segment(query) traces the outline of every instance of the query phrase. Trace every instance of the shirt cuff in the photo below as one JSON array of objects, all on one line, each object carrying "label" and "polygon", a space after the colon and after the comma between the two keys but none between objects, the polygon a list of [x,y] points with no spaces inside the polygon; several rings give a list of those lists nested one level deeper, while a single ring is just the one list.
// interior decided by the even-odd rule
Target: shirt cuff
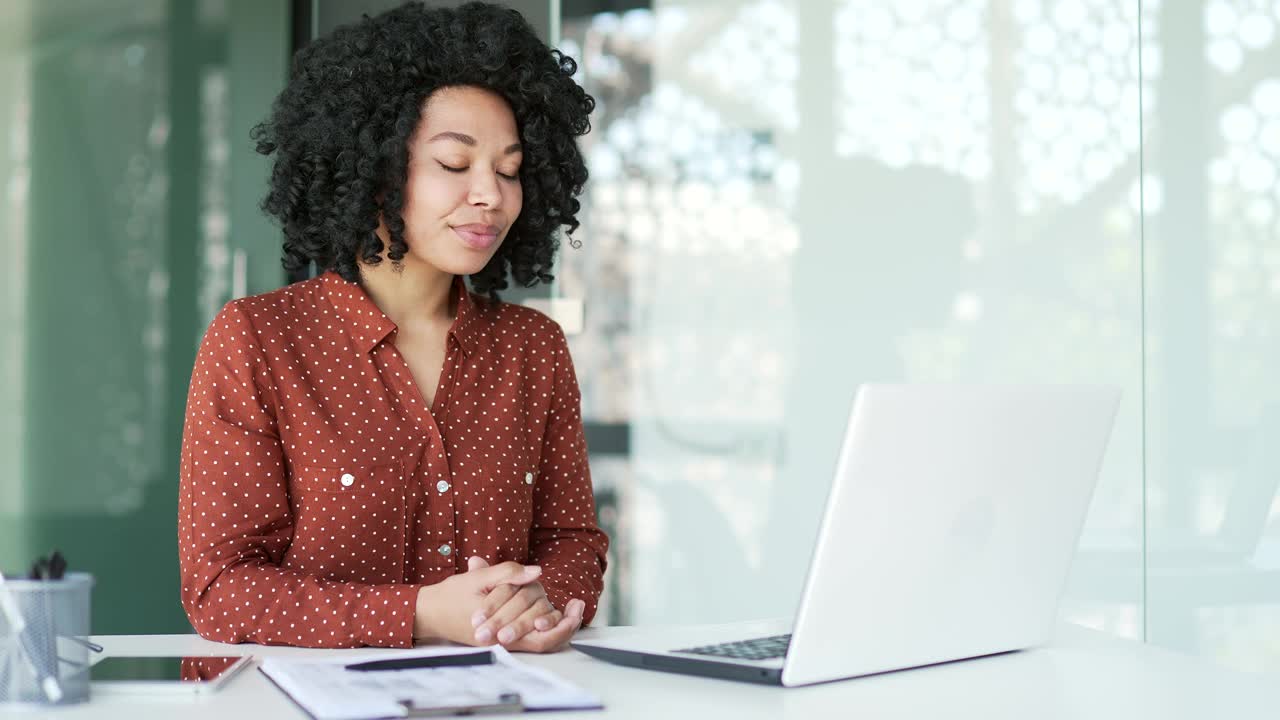
[{"label": "shirt cuff", "polygon": [[421,585],[391,584],[374,586],[364,595],[358,622],[360,641],[368,646],[407,648],[413,647],[414,641],[413,633],[417,598]]}]

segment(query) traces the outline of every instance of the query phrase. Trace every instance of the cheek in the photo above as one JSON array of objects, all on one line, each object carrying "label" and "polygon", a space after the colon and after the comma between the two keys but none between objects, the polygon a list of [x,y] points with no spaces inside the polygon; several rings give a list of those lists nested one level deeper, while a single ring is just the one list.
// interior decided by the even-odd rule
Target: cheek
[{"label": "cheek", "polygon": [[522,209],[523,197],[522,185],[519,183],[512,183],[512,188],[505,199],[508,205],[507,211],[512,222],[517,218]]},{"label": "cheek", "polygon": [[450,214],[458,205],[465,201],[466,191],[465,183],[458,179],[438,173],[423,172],[410,175],[406,184],[404,215],[408,218],[413,218],[419,221],[443,218]]}]

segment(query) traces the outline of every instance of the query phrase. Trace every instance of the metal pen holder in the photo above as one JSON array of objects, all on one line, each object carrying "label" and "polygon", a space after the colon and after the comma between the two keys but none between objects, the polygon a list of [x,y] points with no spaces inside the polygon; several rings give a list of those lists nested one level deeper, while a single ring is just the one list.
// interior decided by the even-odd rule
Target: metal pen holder
[{"label": "metal pen holder", "polygon": [[5,579],[0,590],[0,604],[6,605],[0,613],[0,707],[30,706],[35,708],[83,702],[89,698],[90,605],[93,577],[86,573],[67,573],[63,578],[52,580]]}]

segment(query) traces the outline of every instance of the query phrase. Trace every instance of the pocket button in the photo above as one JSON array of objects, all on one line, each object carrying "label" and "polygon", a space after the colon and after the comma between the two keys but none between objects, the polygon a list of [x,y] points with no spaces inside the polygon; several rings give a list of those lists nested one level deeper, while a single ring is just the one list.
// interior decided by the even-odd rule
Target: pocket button
[{"label": "pocket button", "polygon": [[355,477],[351,473],[346,473],[341,476],[340,480],[341,484],[345,487],[349,487],[353,485],[355,481]]}]

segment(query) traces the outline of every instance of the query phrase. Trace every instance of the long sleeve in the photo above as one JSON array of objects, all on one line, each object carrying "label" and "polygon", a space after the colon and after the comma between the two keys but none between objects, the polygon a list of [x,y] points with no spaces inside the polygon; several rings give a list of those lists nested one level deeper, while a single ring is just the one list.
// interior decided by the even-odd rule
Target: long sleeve
[{"label": "long sleeve", "polygon": [[579,598],[585,602],[584,625],[594,617],[602,589],[609,540],[598,524],[581,415],[581,396],[565,338],[559,326],[555,325],[554,388],[544,439],[538,478],[533,497],[533,526],[530,539],[531,561],[543,567],[542,582],[553,605],[562,611],[570,599]]},{"label": "long sleeve", "polygon": [[328,580],[279,567],[293,539],[294,518],[273,397],[275,382],[269,374],[265,355],[246,309],[233,301],[218,314],[201,344],[189,388],[181,457],[178,530],[182,604],[196,632],[214,641],[296,645],[312,647],[411,646],[415,603],[419,586],[406,584],[375,585]]}]

